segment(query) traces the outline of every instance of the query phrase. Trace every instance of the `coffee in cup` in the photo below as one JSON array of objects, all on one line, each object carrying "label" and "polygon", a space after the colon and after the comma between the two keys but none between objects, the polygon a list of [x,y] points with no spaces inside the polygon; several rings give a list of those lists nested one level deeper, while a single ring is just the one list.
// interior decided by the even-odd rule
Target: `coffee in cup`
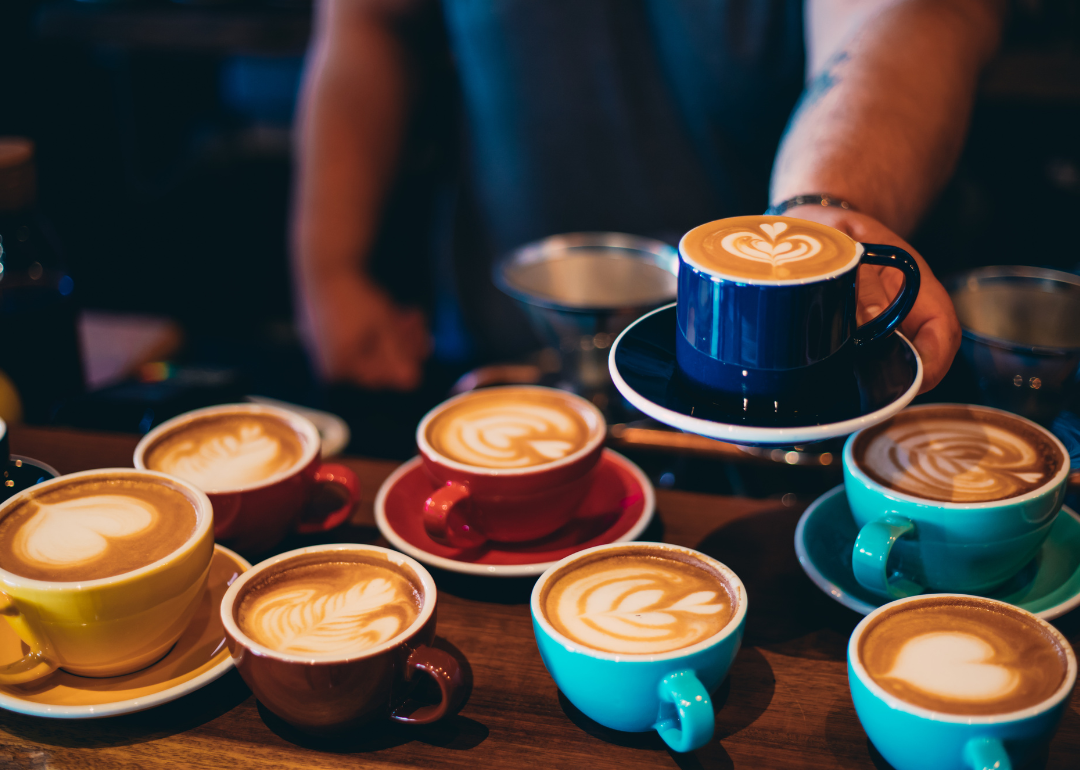
[{"label": "coffee in cup", "polygon": [[846,496],[860,532],[852,555],[853,572],[861,585],[881,595],[898,599],[928,590],[987,593],[1016,575],[1035,555],[1049,533],[1063,502],[1069,467],[1068,453],[1051,432],[1021,417],[990,408],[955,404],[932,404],[909,408],[882,423],[853,434],[844,446],[843,457]]},{"label": "coffee in cup", "polygon": [[214,547],[212,506],[206,495],[185,481],[156,472],[127,469],[101,469],[59,477],[29,488],[0,505],[0,611],[30,651],[20,660],[0,668],[0,682],[11,685],[43,677],[59,668],[78,675],[95,677],[119,675],[145,668],[166,654],[185,629],[203,597]]},{"label": "coffee in cup", "polygon": [[633,732],[655,730],[674,751],[689,751],[701,747],[711,738],[715,717],[710,695],[724,679],[739,648],[746,614],[746,592],[739,578],[724,565],[697,551],[661,543],[628,543],[594,547],[569,556],[546,571],[533,588],[531,603],[534,632],[545,666],[565,696],[588,717],[611,729]]},{"label": "coffee in cup", "polygon": [[190,538],[198,522],[196,505],[189,495],[173,487],[132,474],[128,477],[90,477],[62,485],[32,490],[10,506],[0,523],[0,569],[32,580],[69,582],[94,580],[111,577],[143,567],[164,558]]},{"label": "coffee in cup", "polygon": [[[293,550],[259,563],[229,586],[220,608],[230,651],[242,678],[265,707],[297,728],[311,732],[334,732],[384,719],[423,725],[455,713],[465,694],[468,682],[456,658],[433,646],[435,638],[437,591],[431,575],[415,560],[389,549],[364,544],[333,544]],[[437,704],[423,703],[412,699],[412,691],[423,674],[432,678],[443,696]]]},{"label": "coffee in cup", "polygon": [[414,624],[424,601],[419,590],[402,572],[389,566],[363,561],[326,561],[283,570],[252,586],[243,599],[236,617],[238,627],[254,641],[272,650],[293,654],[327,654],[360,651],[383,644]]},{"label": "coffee in cup", "polygon": [[542,598],[542,609],[545,617],[557,631],[576,643],[602,652],[639,654],[664,653],[692,646],[720,632],[730,620],[736,606],[731,589],[721,574],[702,562],[677,551],[658,556],[655,550],[630,548],[599,558],[574,563],[551,579]]},{"label": "coffee in cup", "polygon": [[527,386],[485,388],[453,398],[429,412],[417,427],[417,441],[426,474],[436,488],[424,507],[425,530],[436,542],[459,547],[474,547],[486,541],[522,542],[547,536],[567,523],[588,491],[594,469],[600,458],[607,427],[602,414],[593,404],[574,394],[551,388]]},{"label": "coffee in cup", "polygon": [[[191,482],[208,494],[214,507],[215,538],[245,553],[261,553],[274,546],[291,531],[306,533],[325,531],[345,523],[359,497],[359,483],[354,472],[345,466],[323,462],[320,457],[321,440],[316,426],[298,413],[272,406],[256,404],[233,404],[194,410],[167,421],[147,434],[135,448],[134,466],[168,473]],[[301,517],[318,487],[329,484],[341,489],[342,505],[312,521]]]},{"label": "coffee in cup", "polygon": [[[694,390],[702,390],[718,404],[745,415],[768,420],[816,412],[844,397],[854,388],[855,350],[888,336],[911,310],[920,289],[918,262],[904,250],[890,245],[861,244],[832,227],[791,217],[762,215],[727,218],[700,225],[684,235],[679,246],[680,262],[677,303],[676,356],[679,374]],[[864,264],[897,268],[903,273],[903,287],[891,304],[866,324],[856,325],[857,269]]]},{"label": "coffee in cup", "polygon": [[1049,741],[1076,680],[1076,658],[1070,645],[1055,628],[1032,614],[1002,602],[965,595],[940,594],[906,599],[887,604],[867,616],[854,630],[848,647],[849,681],[857,713],[872,742],[891,764],[897,768],[994,767],[1018,766]]}]

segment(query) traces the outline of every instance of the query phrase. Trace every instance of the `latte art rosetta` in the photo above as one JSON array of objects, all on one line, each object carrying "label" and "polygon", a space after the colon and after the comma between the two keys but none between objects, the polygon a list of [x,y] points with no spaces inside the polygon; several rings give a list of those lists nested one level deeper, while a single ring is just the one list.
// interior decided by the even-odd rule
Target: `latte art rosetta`
[{"label": "latte art rosetta", "polygon": [[1030,438],[1004,427],[970,420],[928,417],[917,421],[901,422],[879,432],[862,445],[860,464],[889,487],[919,497],[952,502],[975,502],[1007,499],[1032,491],[1051,479],[1059,468],[1050,465]]},{"label": "latte art rosetta", "polygon": [[368,565],[328,564],[288,571],[280,580],[271,582],[265,588],[253,590],[243,601],[239,621],[244,631],[261,644],[277,651],[294,654],[319,654],[371,648],[391,639],[409,627],[419,614],[416,591],[406,579],[388,569]]},{"label": "latte art rosetta", "polygon": [[690,646],[720,631],[732,614],[731,600],[719,583],[697,568],[658,559],[638,559],[632,563],[617,558],[601,562],[606,568],[574,570],[556,581],[546,598],[546,615],[559,631],[576,642],[601,651],[634,654],[661,653]]},{"label": "latte art rosetta", "polygon": [[481,391],[475,395],[452,405],[433,419],[427,430],[427,440],[437,452],[455,461],[474,466],[505,469],[530,467],[560,460],[582,449],[590,438],[590,431],[583,418],[568,402],[568,398],[530,395],[528,399],[518,396],[489,395]]}]

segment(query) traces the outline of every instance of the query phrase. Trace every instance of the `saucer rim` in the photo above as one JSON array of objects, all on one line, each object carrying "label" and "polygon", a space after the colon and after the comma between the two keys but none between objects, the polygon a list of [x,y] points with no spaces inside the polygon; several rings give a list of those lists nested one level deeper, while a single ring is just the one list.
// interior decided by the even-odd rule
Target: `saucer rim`
[{"label": "saucer rim", "polygon": [[[386,513],[385,502],[390,490],[400,479],[420,466],[423,459],[418,455],[405,462],[393,471],[380,486],[374,502],[374,511],[377,528],[393,547],[427,566],[461,574],[499,578],[532,577],[540,575],[560,560],[514,565],[490,565],[461,561],[432,554],[409,542],[391,527]],[[603,545],[633,541],[649,526],[655,515],[655,490],[651,482],[638,465],[613,449],[605,447],[603,452],[628,470],[634,477],[644,494],[643,509],[638,519],[625,534]]]},{"label": "saucer rim", "polygon": [[894,332],[911,351],[915,358],[916,370],[912,383],[906,391],[880,409],[846,420],[818,425],[792,426],[774,428],[724,423],[686,415],[653,402],[638,393],[623,378],[616,363],[616,353],[621,341],[646,319],[661,312],[673,311],[678,303],[670,303],[640,317],[623,330],[612,345],[609,353],[608,369],[616,388],[635,408],[660,422],[687,432],[723,441],[761,446],[789,446],[815,442],[847,435],[882,422],[893,416],[910,404],[918,393],[923,380],[924,368],[920,355],[908,339],[898,331]]},{"label": "saucer rim", "polygon": [[[795,531],[794,544],[798,560],[803,570],[814,584],[827,595],[842,605],[862,615],[866,615],[889,602],[883,598],[880,604],[872,605],[850,594],[847,590],[831,581],[823,575],[811,559],[805,541],[805,531],[808,521],[818,509],[830,503],[833,497],[844,492],[844,484],[840,484],[821,495],[812,502],[802,514]],[[1051,621],[1066,614],[1080,605],[1080,591],[1077,591],[1072,597],[1058,604],[1032,614],[1046,621]],[[1069,506],[1063,505],[1058,515],[1064,513],[1070,516],[1076,524],[1080,526],[1080,515]],[[1012,605],[1031,612],[1024,605]],[[984,597],[990,599],[995,597]]]},{"label": "saucer rim", "polygon": [[[234,667],[232,656],[226,647],[221,651],[227,654],[224,659],[212,668],[198,676],[173,686],[142,697],[102,704],[80,705],[53,705],[22,699],[7,692],[0,691],[0,708],[12,712],[33,716],[58,719],[94,719],[134,713],[165,704],[198,690],[223,676]],[[219,544],[215,544],[215,549],[247,571],[253,566],[248,561],[234,551]]]}]

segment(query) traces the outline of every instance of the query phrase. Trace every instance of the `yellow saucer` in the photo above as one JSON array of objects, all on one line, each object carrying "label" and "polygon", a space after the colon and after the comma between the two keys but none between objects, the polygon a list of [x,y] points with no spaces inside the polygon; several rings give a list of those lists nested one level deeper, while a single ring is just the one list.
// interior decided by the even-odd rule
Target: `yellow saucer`
[{"label": "yellow saucer", "polygon": [[[191,623],[169,653],[155,664],[131,674],[105,678],[81,677],[59,670],[48,676],[24,685],[0,686],[0,707],[19,713],[53,718],[76,719],[95,718],[137,712],[174,700],[200,688],[224,675],[234,666],[226,644],[219,609],[225,592],[236,577],[251,567],[247,561],[229,549],[216,544],[206,591]],[[6,622],[0,622],[0,662],[14,661],[24,653],[21,641]]]}]

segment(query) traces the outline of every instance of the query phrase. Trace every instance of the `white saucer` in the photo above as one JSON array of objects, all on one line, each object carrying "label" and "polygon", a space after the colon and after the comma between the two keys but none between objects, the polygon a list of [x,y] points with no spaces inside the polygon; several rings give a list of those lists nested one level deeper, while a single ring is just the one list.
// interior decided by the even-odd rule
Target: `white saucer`
[{"label": "white saucer", "polygon": [[254,403],[273,406],[293,412],[306,418],[314,424],[318,430],[321,438],[321,455],[324,459],[341,453],[348,446],[351,436],[351,432],[346,422],[340,417],[329,412],[314,409],[266,397],[248,395],[245,400]]}]

